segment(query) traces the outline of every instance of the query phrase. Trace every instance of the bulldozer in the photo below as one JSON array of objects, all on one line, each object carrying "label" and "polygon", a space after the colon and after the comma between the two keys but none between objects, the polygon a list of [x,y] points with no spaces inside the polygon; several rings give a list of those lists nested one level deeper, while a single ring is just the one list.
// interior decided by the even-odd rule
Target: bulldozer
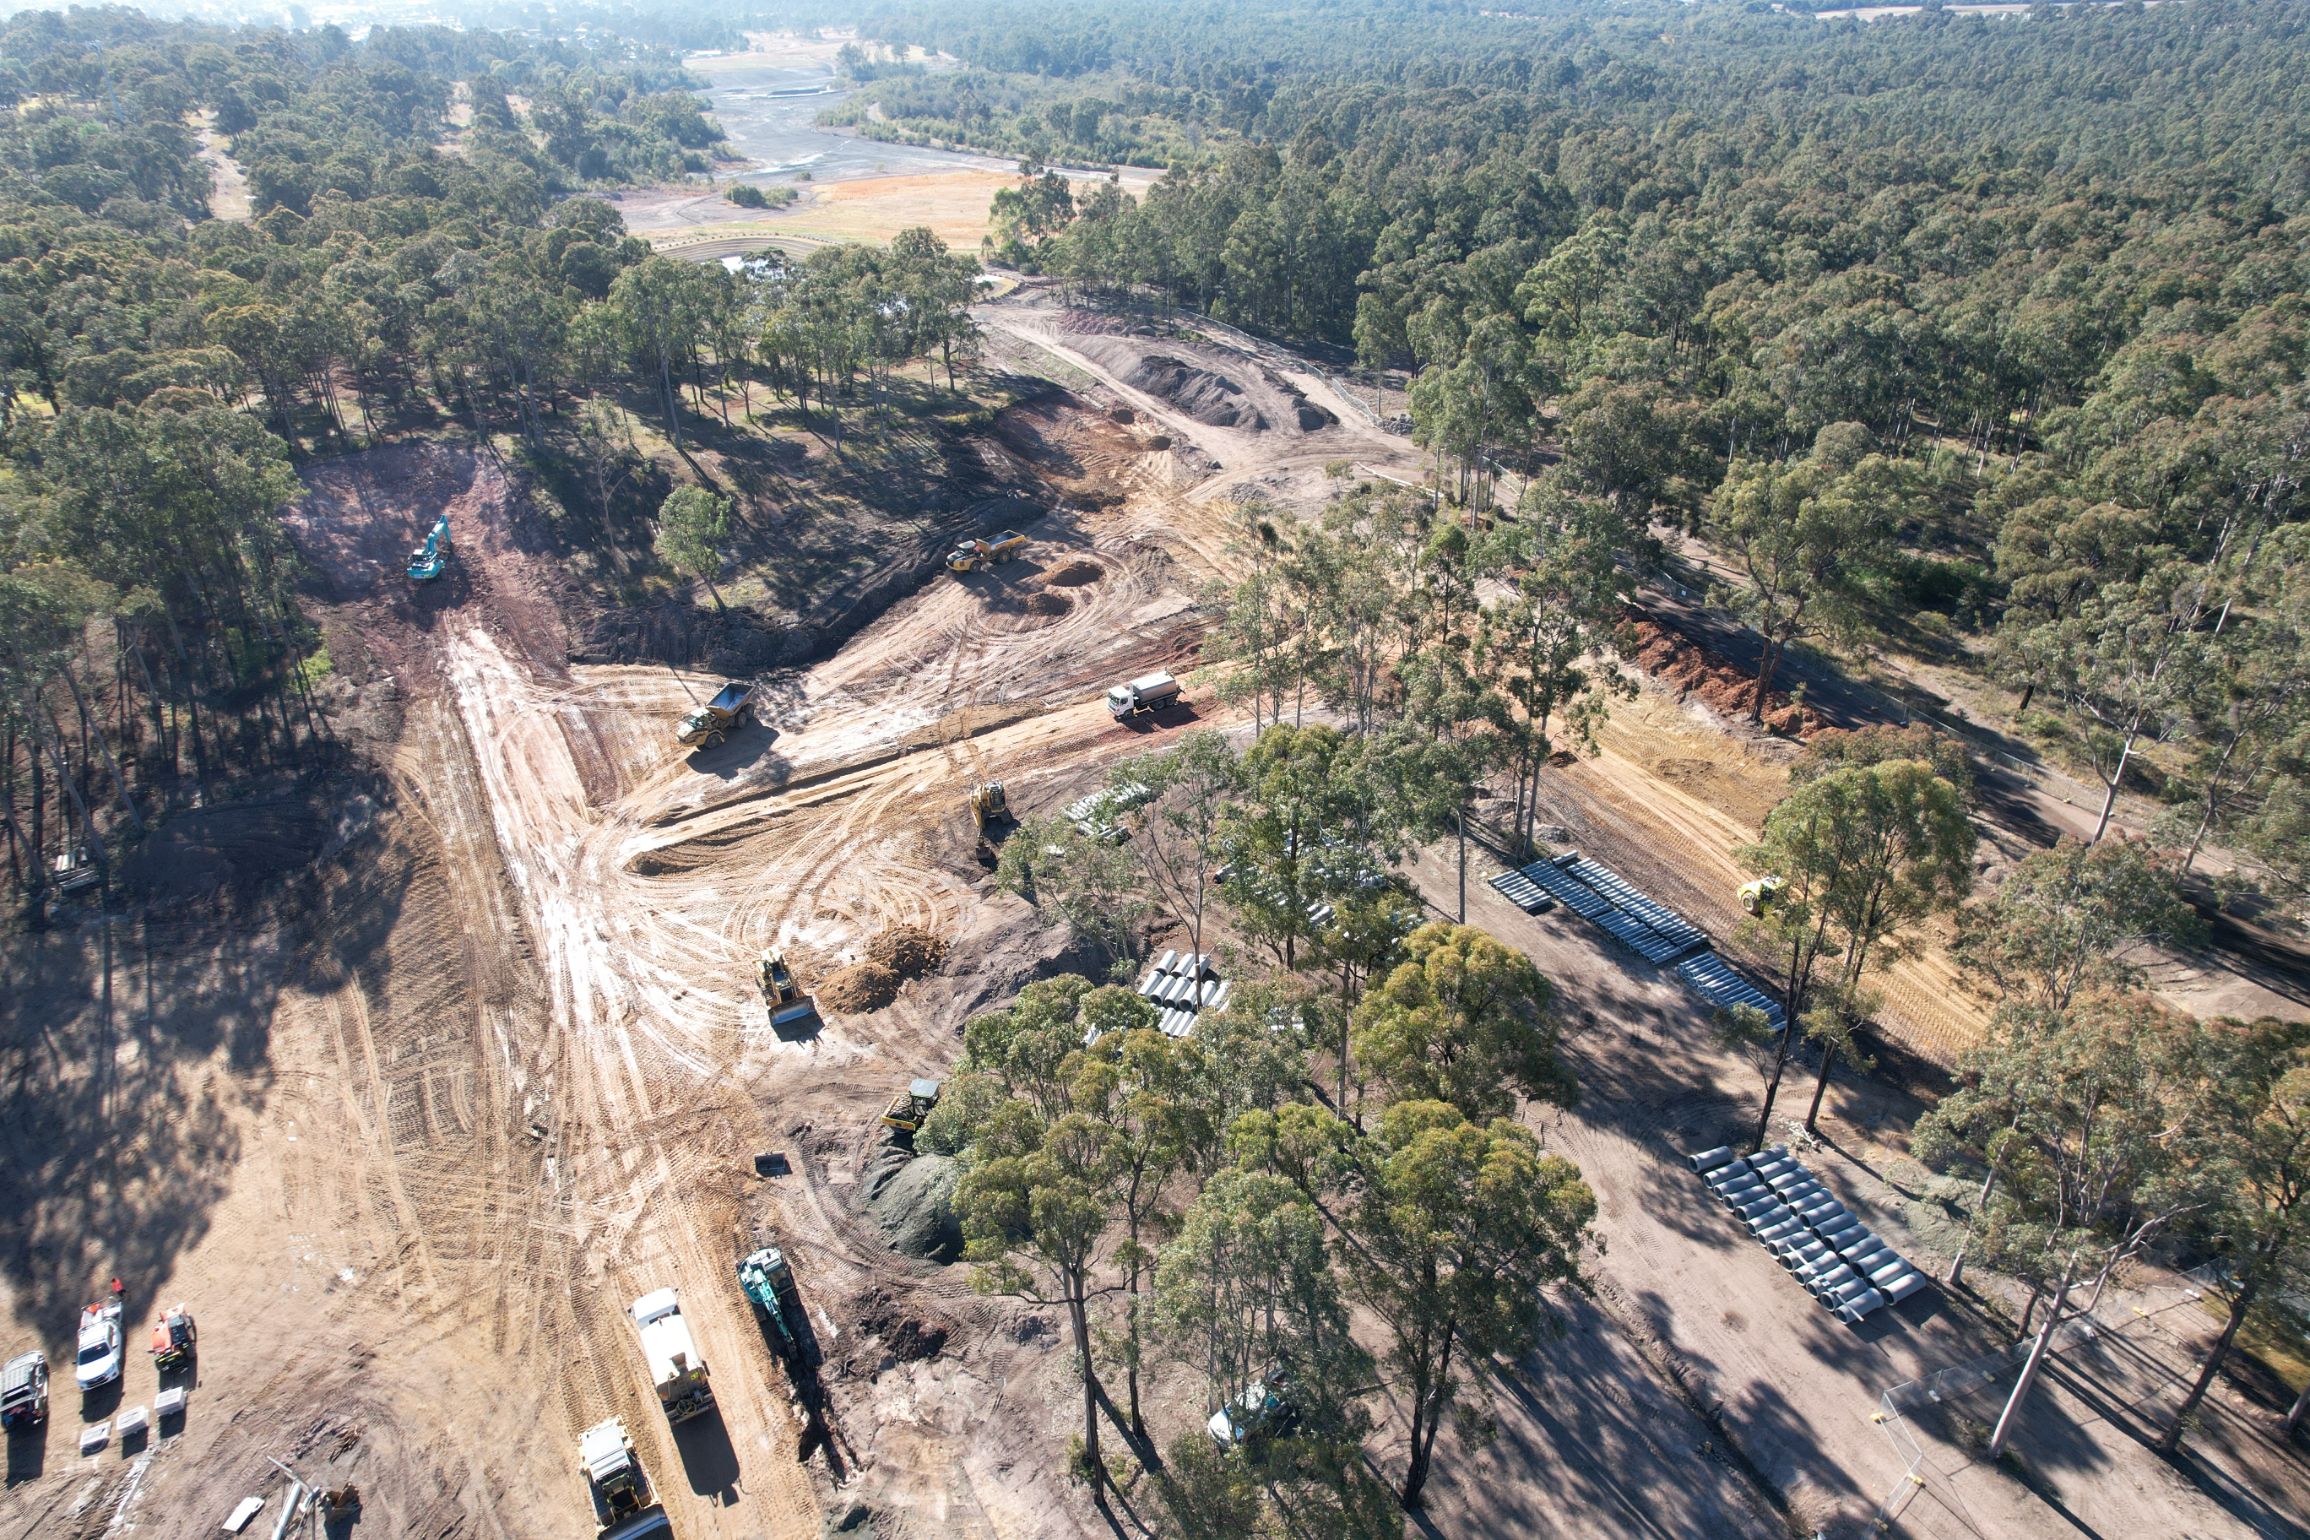
[{"label": "bulldozer", "polygon": [[810,1020],[818,1014],[815,1002],[802,988],[780,951],[770,950],[761,955],[756,965],[757,981],[774,1028],[786,1027]]},{"label": "bulldozer", "polygon": [[880,1119],[887,1126],[910,1135],[915,1134],[936,1108],[941,1095],[942,1085],[937,1079],[917,1078],[903,1091],[895,1095]]},{"label": "bulldozer", "polygon": [[1762,915],[1785,885],[1784,879],[1774,875],[1765,875],[1744,884],[1737,891],[1743,911],[1753,916]]},{"label": "bulldozer", "polygon": [[969,806],[977,829],[983,832],[993,824],[1011,818],[1004,785],[1001,781],[988,781],[976,785],[969,791]]}]

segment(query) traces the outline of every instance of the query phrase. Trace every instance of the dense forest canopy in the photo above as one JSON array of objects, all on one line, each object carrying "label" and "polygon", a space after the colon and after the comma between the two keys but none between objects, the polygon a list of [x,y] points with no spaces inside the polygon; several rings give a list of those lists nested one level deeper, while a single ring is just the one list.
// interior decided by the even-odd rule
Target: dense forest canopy
[{"label": "dense forest canopy", "polygon": [[[2018,683],[2035,732],[2114,794],[2130,780],[2168,797],[2192,858],[2209,832],[2228,827],[2299,894],[2305,677],[2300,469],[2310,435],[2305,294],[2310,285],[2310,108],[2300,67],[2310,6],[2212,1],[1861,22],[1716,6],[1545,7],[1516,17],[1455,6],[1062,7],[1029,2],[991,8],[897,7],[869,24],[877,37],[960,56],[961,69],[883,69],[842,109],[871,132],[1020,153],[1031,173],[996,200],[997,254],[1098,288],[1151,292],[1273,336],[1350,351],[1360,366],[1407,379],[1410,417],[1452,495],[1486,501],[1501,470],[1531,472],[1536,495],[1602,498],[1703,535],[1740,575],[1724,597],[1766,635],[1757,709],[1787,645],[1956,642]],[[1143,199],[1032,174],[1034,160],[1083,157],[1170,165]]]},{"label": "dense forest canopy", "polygon": [[[654,256],[587,187],[668,181],[711,168],[721,137],[673,54],[612,39],[577,43],[437,28],[297,31],[158,22],[126,9],[21,13],[0,29],[0,321],[0,841],[9,883],[38,909],[53,859],[104,861],[104,837],[271,767],[325,763],[329,728],[312,695],[329,662],[294,599],[295,566],[278,516],[297,491],[293,460],[448,428],[517,433],[521,452],[600,468],[619,449],[574,426],[579,398],[632,386],[679,442],[685,400],[707,411],[709,390],[765,380],[801,402],[844,396],[854,379],[930,353],[955,364],[970,265],[918,231],[885,252],[834,246],[790,267],[772,257],[736,273]],[[246,172],[246,208],[212,208],[220,176]]]}]

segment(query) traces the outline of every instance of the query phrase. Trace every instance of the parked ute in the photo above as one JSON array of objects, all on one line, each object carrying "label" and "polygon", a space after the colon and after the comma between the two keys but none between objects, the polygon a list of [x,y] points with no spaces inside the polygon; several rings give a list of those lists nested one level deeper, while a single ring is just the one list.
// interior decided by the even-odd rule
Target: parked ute
[{"label": "parked ute", "polygon": [[83,1392],[91,1391],[119,1379],[122,1368],[121,1302],[116,1296],[100,1305],[91,1305],[83,1309],[78,1332],[76,1354],[76,1383]]},{"label": "parked ute", "polygon": [[48,1415],[49,1371],[44,1353],[34,1350],[10,1360],[0,1372],[0,1425],[10,1430],[35,1426],[46,1421]]},{"label": "parked ute", "polygon": [[162,1312],[153,1323],[150,1349],[157,1370],[164,1374],[184,1368],[190,1363],[197,1349],[197,1327],[186,1305],[180,1302]]},{"label": "parked ute", "polygon": [[1263,1380],[1253,1382],[1237,1397],[1225,1404],[1208,1419],[1207,1432],[1222,1449],[1232,1449],[1253,1441],[1283,1436],[1297,1424],[1297,1410],[1286,1396],[1283,1371],[1271,1370]]}]

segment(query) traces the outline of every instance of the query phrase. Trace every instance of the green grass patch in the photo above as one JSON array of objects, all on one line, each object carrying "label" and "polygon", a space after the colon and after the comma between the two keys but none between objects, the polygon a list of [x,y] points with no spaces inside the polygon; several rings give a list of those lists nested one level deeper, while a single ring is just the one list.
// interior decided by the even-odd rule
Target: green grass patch
[{"label": "green grass patch", "polygon": [[333,660],[325,644],[319,644],[297,661],[295,666],[297,679],[301,687],[308,693],[315,691],[335,672]]}]

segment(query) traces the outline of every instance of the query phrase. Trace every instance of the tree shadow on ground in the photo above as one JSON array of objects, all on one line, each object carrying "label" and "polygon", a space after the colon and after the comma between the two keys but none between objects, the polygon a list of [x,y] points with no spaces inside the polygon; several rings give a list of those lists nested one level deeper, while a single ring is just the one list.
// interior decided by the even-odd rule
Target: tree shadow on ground
[{"label": "tree shadow on ground", "polygon": [[[109,916],[66,932],[19,938],[0,957],[0,1266],[57,1364],[68,1365],[79,1312],[115,1275],[126,1281],[124,1339],[132,1338],[180,1251],[199,1240],[239,1154],[236,1101],[260,1105],[269,1089],[268,1038],[289,942],[282,934],[226,936],[201,924]],[[211,1065],[227,1070],[231,1088],[222,1094],[206,1084]]]}]

